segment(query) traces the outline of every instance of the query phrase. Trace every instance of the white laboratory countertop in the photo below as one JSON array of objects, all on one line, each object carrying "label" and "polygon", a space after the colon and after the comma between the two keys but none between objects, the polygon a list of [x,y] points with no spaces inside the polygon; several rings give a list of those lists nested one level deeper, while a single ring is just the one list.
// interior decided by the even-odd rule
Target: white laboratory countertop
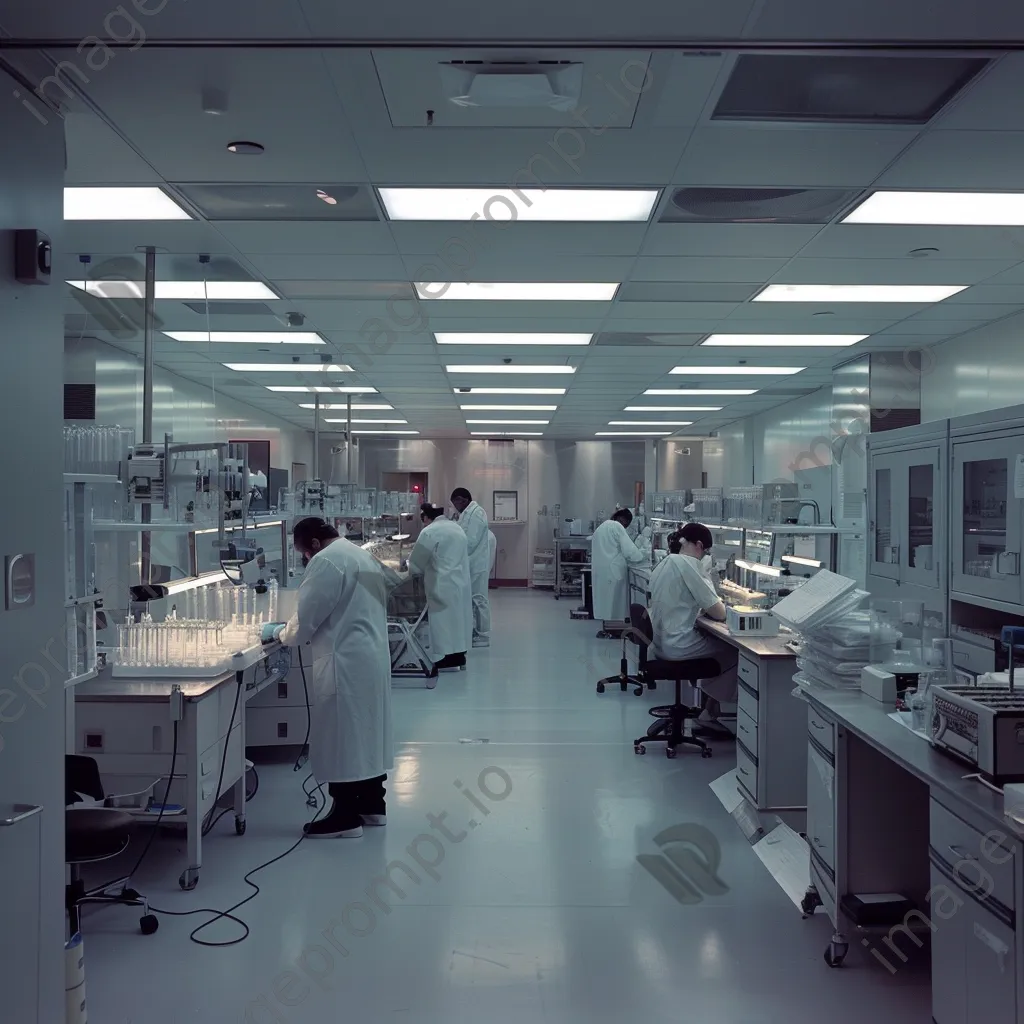
[{"label": "white laboratory countertop", "polygon": [[756,658],[773,660],[790,659],[795,661],[796,655],[786,644],[792,637],[788,634],[761,637],[751,636],[742,637],[732,634],[724,622],[717,622],[702,616],[697,619],[696,628],[708,635],[715,637]]},{"label": "white laboratory countertop", "polygon": [[813,690],[804,693],[811,706],[882,753],[928,785],[933,792],[940,791],[969,806],[999,829],[1024,842],[1024,827],[1003,815],[1003,796],[974,778],[963,778],[974,773],[970,766],[936,749],[925,739],[890,718],[891,707],[880,703],[860,692]]}]

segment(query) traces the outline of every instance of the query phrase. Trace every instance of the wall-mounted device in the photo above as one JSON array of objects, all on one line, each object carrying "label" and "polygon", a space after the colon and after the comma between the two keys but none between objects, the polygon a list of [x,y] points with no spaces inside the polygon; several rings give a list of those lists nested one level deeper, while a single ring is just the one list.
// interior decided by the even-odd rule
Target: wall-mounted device
[{"label": "wall-mounted device", "polygon": [[52,243],[48,236],[34,229],[15,230],[15,278],[20,283],[30,285],[47,285],[51,282],[52,268]]}]

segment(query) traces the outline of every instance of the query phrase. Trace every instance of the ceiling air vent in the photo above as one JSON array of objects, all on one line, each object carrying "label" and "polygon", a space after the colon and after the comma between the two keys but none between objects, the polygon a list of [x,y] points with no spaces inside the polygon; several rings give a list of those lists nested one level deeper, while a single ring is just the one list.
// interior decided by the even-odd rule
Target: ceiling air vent
[{"label": "ceiling air vent", "polygon": [[861,194],[859,190],[822,189],[712,188],[683,188],[675,191],[661,218],[663,222],[735,223],[827,223],[855,201]]},{"label": "ceiling air vent", "polygon": [[599,334],[594,342],[595,346],[614,347],[690,347],[697,344],[705,335],[701,334],[653,334],[608,332]]},{"label": "ceiling air vent", "polygon": [[65,420],[96,420],[96,385],[92,383],[84,384],[64,383],[63,415]]},{"label": "ceiling air vent", "polygon": [[796,122],[925,124],[987,65],[988,58],[950,56],[744,54],[739,57],[716,106],[713,119]]},{"label": "ceiling air vent", "polygon": [[206,185],[188,184],[175,186],[209,221],[374,221],[379,219],[376,204],[369,189],[361,186],[320,183],[303,184],[220,184]]},{"label": "ceiling air vent", "polygon": [[443,96],[452,104],[461,107],[488,108],[546,108],[564,112],[574,110],[580,102],[583,80],[583,64],[566,61],[453,61],[440,64],[439,69]]}]

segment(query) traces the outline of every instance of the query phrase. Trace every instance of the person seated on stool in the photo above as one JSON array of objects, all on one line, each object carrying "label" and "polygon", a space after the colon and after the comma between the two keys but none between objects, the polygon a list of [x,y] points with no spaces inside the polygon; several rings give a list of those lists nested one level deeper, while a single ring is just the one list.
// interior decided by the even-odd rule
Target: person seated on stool
[{"label": "person seated on stool", "polygon": [[737,651],[730,644],[696,630],[695,623],[701,613],[716,621],[725,621],[725,608],[709,577],[713,539],[709,529],[700,523],[689,523],[668,537],[669,554],[654,568],[649,581],[650,602],[649,613],[653,629],[652,656],[663,660],[715,659],[723,669],[722,675],[710,680],[701,680],[700,688],[708,698],[708,705],[701,717],[701,721],[714,721],[719,716],[721,703],[733,703],[737,696]]},{"label": "person seated on stool", "polygon": [[420,518],[423,526],[409,559],[410,576],[423,576],[427,603],[431,658],[438,669],[457,669],[465,666],[472,635],[472,597],[467,539],[463,530],[454,522],[445,518],[443,508],[426,503],[421,506]]}]

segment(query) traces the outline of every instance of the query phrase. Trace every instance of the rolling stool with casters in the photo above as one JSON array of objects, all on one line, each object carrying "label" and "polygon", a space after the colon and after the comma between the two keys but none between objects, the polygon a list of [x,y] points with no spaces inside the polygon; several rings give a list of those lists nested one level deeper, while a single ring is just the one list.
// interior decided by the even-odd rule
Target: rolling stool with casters
[{"label": "rolling stool with casters", "polygon": [[629,685],[633,685],[635,696],[642,696],[645,686],[652,690],[656,689],[656,680],[645,676],[643,672],[636,676],[629,675],[626,648],[627,640],[638,647],[642,666],[647,647],[651,643],[652,629],[646,608],[639,604],[630,604],[630,624],[622,631],[622,652],[619,675],[600,679],[596,686],[596,693],[603,693],[608,686],[619,686],[621,691],[625,692]]},{"label": "rolling stool with casters", "polygon": [[100,801],[109,801],[103,789],[97,764],[93,758],[77,755],[65,755],[66,810],[65,861],[70,867],[70,882],[66,887],[65,899],[69,922],[69,934],[73,936],[80,931],[80,905],[87,902],[119,904],[142,907],[144,912],[140,920],[140,929],[145,935],[153,934],[158,929],[158,919],[149,910],[146,898],[133,889],[127,888],[111,893],[115,886],[128,882],[128,878],[119,879],[97,889],[87,890],[81,876],[82,866],[116,857],[128,847],[133,819],[131,814],[106,806],[72,807],[84,797]]}]

